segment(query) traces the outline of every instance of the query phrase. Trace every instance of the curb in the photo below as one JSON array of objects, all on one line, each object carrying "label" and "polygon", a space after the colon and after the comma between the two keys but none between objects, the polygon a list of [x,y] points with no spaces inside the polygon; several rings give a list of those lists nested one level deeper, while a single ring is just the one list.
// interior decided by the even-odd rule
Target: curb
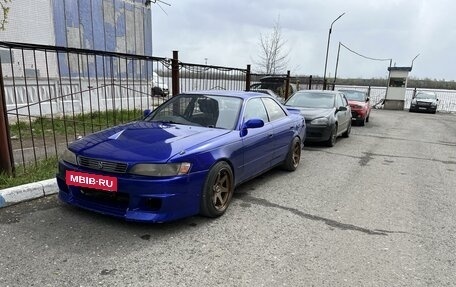
[{"label": "curb", "polygon": [[52,179],[44,180],[43,181],[31,183],[0,190],[0,208],[16,204],[21,202],[30,200],[54,194],[56,194],[58,191],[57,183],[55,178]]}]

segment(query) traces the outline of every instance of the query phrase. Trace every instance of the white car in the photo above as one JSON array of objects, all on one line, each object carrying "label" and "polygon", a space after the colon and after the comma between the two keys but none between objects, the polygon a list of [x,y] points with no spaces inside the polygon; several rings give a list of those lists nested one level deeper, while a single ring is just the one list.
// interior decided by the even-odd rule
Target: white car
[{"label": "white car", "polygon": [[155,72],[153,72],[152,87],[152,96],[160,96],[165,97],[169,95],[169,90],[168,86],[165,82],[165,79],[161,77]]}]

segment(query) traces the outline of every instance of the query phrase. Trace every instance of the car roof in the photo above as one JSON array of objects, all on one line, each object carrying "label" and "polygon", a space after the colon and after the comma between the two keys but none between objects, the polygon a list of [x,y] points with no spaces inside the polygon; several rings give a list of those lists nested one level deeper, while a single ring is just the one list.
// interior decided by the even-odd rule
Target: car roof
[{"label": "car roof", "polygon": [[278,82],[276,81],[283,82],[287,77],[285,76],[267,76],[260,78],[260,82]]},{"label": "car roof", "polygon": [[325,94],[334,95],[342,93],[338,91],[322,90],[300,90],[296,92],[296,94],[299,93],[312,93]]},{"label": "car roof", "polygon": [[237,97],[241,98],[246,99],[258,96],[269,96],[265,94],[260,92],[255,92],[251,91],[247,92],[245,91],[225,90],[200,90],[198,91],[190,91],[182,93],[183,94],[196,94],[209,95],[213,95],[233,97]]},{"label": "car roof", "polygon": [[339,92],[355,92],[366,93],[366,91],[359,90],[353,89],[338,89]]},{"label": "car roof", "polygon": [[419,94],[423,94],[434,95],[435,97],[436,93],[432,91],[417,91],[416,94],[421,93]]}]

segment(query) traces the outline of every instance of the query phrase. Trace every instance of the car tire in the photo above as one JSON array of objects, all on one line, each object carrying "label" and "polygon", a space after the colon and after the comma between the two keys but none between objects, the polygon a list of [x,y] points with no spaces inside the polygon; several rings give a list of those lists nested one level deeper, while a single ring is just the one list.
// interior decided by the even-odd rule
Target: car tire
[{"label": "car tire", "polygon": [[345,138],[348,138],[350,134],[351,130],[351,121],[350,121],[346,131],[341,135]]},{"label": "car tire", "polygon": [[363,119],[359,120],[359,122],[358,122],[360,126],[365,126],[365,118],[361,118]]},{"label": "car tire", "polygon": [[337,138],[337,125],[334,125],[334,126],[332,130],[329,138],[326,142],[326,144],[328,147],[332,147],[336,144]]},{"label": "car tire", "polygon": [[366,123],[369,122],[370,113],[366,118]]},{"label": "car tire", "polygon": [[292,141],[286,158],[282,166],[282,168],[288,171],[295,171],[299,165],[300,161],[301,153],[301,141],[299,137],[294,137]]},{"label": "car tire", "polygon": [[232,170],[229,164],[223,161],[220,161],[213,166],[209,171],[202,191],[200,207],[200,214],[204,216],[213,218],[218,217],[224,214],[230,203],[234,192],[234,178]]}]

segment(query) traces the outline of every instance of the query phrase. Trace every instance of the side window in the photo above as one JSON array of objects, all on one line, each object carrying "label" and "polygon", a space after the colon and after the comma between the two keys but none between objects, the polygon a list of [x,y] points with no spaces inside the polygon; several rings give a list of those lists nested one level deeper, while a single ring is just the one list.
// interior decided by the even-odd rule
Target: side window
[{"label": "side window", "polygon": [[269,116],[270,121],[273,121],[281,118],[286,117],[286,114],[280,106],[279,104],[278,104],[273,100],[269,98],[263,98],[263,101],[266,108],[267,112]]},{"label": "side window", "polygon": [[244,115],[244,120],[248,120],[252,118],[257,118],[262,119],[265,123],[269,122],[265,107],[264,106],[262,100],[259,98],[253,98],[248,101],[245,108]]},{"label": "side window", "polygon": [[338,108],[342,106],[346,106],[344,102],[343,101],[342,95],[341,94],[337,94],[336,99],[336,108]]},{"label": "side window", "polygon": [[349,105],[347,100],[344,94],[341,94],[342,99],[343,103],[343,106],[348,106]]}]

